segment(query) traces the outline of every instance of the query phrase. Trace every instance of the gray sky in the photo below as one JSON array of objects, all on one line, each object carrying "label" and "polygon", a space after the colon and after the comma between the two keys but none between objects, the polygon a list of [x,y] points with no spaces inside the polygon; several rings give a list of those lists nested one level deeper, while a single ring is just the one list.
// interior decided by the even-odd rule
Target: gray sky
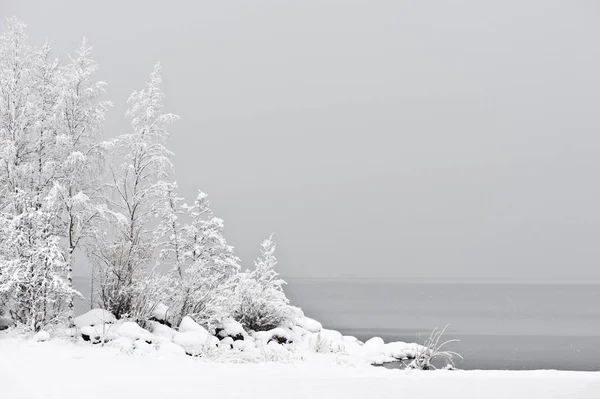
[{"label": "gray sky", "polygon": [[28,23],[34,42],[50,38],[61,56],[72,51],[86,34],[101,68],[99,78],[109,83],[108,98],[115,103],[105,130],[110,137],[128,129],[123,114],[128,93],[142,86],[157,59],[163,63],[167,109],[183,117],[171,130],[170,148],[175,152],[176,178],[185,197],[192,200],[198,187],[209,194],[216,213],[226,220],[226,235],[248,267],[258,252],[258,243],[272,231],[276,234],[281,273],[290,277],[355,277],[594,278],[600,278],[600,45],[600,3],[593,1],[331,1],[155,1],[3,0],[0,5],[1,16],[17,15]]}]

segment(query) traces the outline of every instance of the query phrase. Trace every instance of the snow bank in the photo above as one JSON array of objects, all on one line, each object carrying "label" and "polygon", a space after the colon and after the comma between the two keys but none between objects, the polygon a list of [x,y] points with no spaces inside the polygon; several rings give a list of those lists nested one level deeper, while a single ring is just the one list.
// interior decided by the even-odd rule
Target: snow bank
[{"label": "snow bank", "polygon": [[269,363],[263,364],[227,364],[201,361],[185,356],[165,356],[160,350],[141,356],[123,356],[110,349],[74,344],[68,341],[52,340],[42,345],[35,345],[29,340],[2,338],[0,342],[0,373],[2,384],[0,397],[5,398],[85,399],[128,398],[191,398],[196,397],[215,398],[254,397],[264,399],[344,398],[349,399],[361,398],[396,399],[400,397],[426,399],[458,398],[465,399],[597,399],[600,391],[600,373],[548,371],[442,371],[430,372],[391,370],[366,366],[346,367],[334,363],[335,355],[325,355],[292,364]]},{"label": "snow bank", "polygon": [[93,309],[84,314],[74,318],[74,322],[76,327],[81,328],[87,326],[94,326],[100,324],[116,323],[116,319],[114,315],[106,310],[100,309]]}]

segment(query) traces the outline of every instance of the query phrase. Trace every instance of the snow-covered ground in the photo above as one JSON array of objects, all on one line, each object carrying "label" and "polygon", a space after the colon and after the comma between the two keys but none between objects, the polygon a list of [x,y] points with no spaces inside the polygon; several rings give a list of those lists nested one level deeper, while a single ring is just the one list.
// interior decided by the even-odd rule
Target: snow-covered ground
[{"label": "snow-covered ground", "polygon": [[596,399],[600,397],[600,373],[548,371],[403,371],[372,367],[366,364],[340,365],[335,354],[316,354],[309,358],[286,364],[275,363],[232,364],[208,362],[198,358],[158,351],[147,353],[136,351],[132,354],[121,353],[119,349],[55,339],[44,342],[5,336],[0,338],[0,397],[13,399],[24,398],[97,399],[140,398],[146,399],[163,398],[293,398],[449,398],[476,399],[495,398],[543,398]]}]

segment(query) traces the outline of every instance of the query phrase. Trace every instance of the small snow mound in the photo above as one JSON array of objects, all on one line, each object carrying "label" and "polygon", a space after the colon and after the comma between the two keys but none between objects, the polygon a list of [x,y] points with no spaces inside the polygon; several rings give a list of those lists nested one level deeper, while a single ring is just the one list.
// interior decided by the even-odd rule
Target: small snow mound
[{"label": "small snow mound", "polygon": [[301,317],[296,320],[296,324],[300,327],[310,332],[315,333],[320,332],[323,328],[321,323],[311,318],[304,316],[305,317]]},{"label": "small snow mound", "polygon": [[46,331],[40,331],[33,336],[33,340],[36,342],[44,342],[49,340],[50,338],[50,334]]},{"label": "small snow mound", "polygon": [[158,352],[165,355],[185,355],[186,353],[184,349],[180,346],[172,342],[166,341],[162,343],[161,343],[158,349]]},{"label": "small snow mound", "polygon": [[365,342],[363,346],[364,349],[368,351],[379,352],[383,352],[383,348],[385,344],[384,340],[382,338],[378,337],[373,337]]},{"label": "small snow mound", "polygon": [[110,312],[103,309],[93,309],[84,314],[74,318],[74,322],[76,327],[81,328],[87,326],[94,326],[100,324],[106,324],[115,323],[116,319],[114,315]]}]

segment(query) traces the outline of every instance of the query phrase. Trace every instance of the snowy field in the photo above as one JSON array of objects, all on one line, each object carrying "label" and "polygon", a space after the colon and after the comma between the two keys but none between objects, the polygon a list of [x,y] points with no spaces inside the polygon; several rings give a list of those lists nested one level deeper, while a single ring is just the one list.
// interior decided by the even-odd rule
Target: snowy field
[{"label": "snowy field", "polygon": [[0,342],[0,397],[9,399],[30,398],[82,399],[153,398],[302,398],[396,398],[400,397],[423,398],[478,398],[543,398],[596,399],[600,397],[600,373],[545,371],[408,371],[391,370],[364,365],[337,365],[335,355],[316,355],[312,358],[290,364],[270,363],[260,364],[235,364],[211,363],[187,356],[163,355],[159,352],[148,354],[124,354],[114,348],[102,347],[57,340],[42,342],[4,337]]}]

